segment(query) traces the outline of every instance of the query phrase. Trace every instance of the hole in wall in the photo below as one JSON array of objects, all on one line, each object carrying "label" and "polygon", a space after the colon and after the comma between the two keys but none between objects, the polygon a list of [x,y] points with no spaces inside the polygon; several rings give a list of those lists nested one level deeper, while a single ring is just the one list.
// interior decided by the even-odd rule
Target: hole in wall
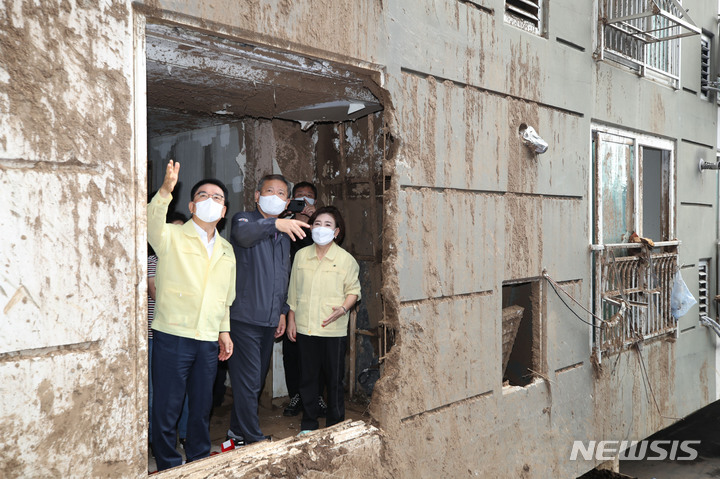
[{"label": "hole in wall", "polygon": [[504,283],[502,287],[502,344],[503,358],[502,371],[504,384],[514,386],[526,386],[532,382],[537,372],[542,372],[542,362],[541,293],[540,280],[534,280],[525,282]]},{"label": "hole in wall", "polygon": [[[316,185],[320,204],[337,206],[344,216],[347,229],[344,246],[359,262],[363,299],[356,308],[357,318],[354,354],[346,358],[346,388],[354,392],[364,411],[376,379],[380,354],[379,324],[382,320],[382,263],[383,195],[390,183],[390,177],[383,174],[386,145],[392,141],[386,131],[383,115],[382,92],[374,81],[375,73],[350,66],[230,40],[180,27],[148,23],[146,28],[148,155],[148,199],[161,185],[167,160],[174,159],[182,165],[170,210],[188,214],[189,188],[201,178],[212,177],[222,180],[230,191],[227,218],[239,211],[255,209],[253,195],[259,179],[266,173],[282,173],[292,184],[308,180]],[[287,393],[282,363],[282,347],[276,344],[271,368],[261,398],[261,405],[270,410],[283,406]],[[226,415],[231,399],[223,400]],[[299,433],[286,427],[285,436]],[[219,232],[228,239],[229,227]],[[224,430],[229,424],[229,417],[224,417]],[[210,425],[219,420],[215,412]]]}]

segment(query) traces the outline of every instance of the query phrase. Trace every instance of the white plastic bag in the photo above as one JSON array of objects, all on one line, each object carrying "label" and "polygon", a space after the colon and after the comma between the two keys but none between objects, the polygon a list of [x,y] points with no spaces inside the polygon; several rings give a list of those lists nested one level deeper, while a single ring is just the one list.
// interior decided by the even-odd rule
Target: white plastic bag
[{"label": "white plastic bag", "polygon": [[686,314],[693,305],[697,303],[696,299],[693,297],[683,279],[679,269],[678,270],[675,275],[671,296],[671,311],[673,316],[676,320]]}]

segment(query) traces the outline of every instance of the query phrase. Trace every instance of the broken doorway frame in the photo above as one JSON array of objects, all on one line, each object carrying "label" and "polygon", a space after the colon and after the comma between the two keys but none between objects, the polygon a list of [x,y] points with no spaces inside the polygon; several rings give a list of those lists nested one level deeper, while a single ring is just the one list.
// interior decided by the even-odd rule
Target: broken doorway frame
[{"label": "broken doorway frame", "polygon": [[[135,189],[136,205],[135,217],[136,239],[135,255],[137,259],[147,258],[146,240],[147,236],[146,216],[148,129],[147,73],[147,43],[146,28],[149,23],[169,24],[214,35],[232,41],[242,42],[248,32],[225,25],[211,23],[200,19],[162,10],[156,10],[141,4],[133,3],[132,21],[133,41],[132,49],[133,59],[132,85],[133,125],[132,159],[137,186],[146,185]],[[138,380],[136,401],[138,416],[135,422],[142,445],[147,441],[148,388],[147,375],[148,364],[147,351],[147,261],[137,261],[137,273],[135,339],[135,349],[138,353],[135,365]],[[380,91],[384,93],[385,71],[381,66],[325,52],[323,56],[295,44],[295,54],[334,63],[355,70],[359,70],[372,80]],[[203,466],[207,472],[224,469],[235,459],[220,454],[203,460]],[[370,440],[378,439],[377,429],[366,423],[361,427],[355,426],[357,432],[348,440],[357,442],[361,447],[366,436]],[[251,42],[284,51],[288,46],[283,47],[250,38]],[[247,453],[236,458],[239,465],[248,464]],[[148,460],[145,447],[140,447],[144,458],[142,468],[146,470]],[[313,443],[318,441],[309,436],[300,441]],[[288,438],[285,443],[291,442],[296,447],[298,439]],[[337,428],[333,426],[326,433],[332,436]],[[357,422],[348,426],[342,423],[337,427],[345,428],[354,426]],[[385,104],[385,98],[381,95],[378,99]],[[386,157],[383,157],[383,175]],[[380,254],[385,255],[381,246]],[[382,283],[377,290],[382,291]]]}]

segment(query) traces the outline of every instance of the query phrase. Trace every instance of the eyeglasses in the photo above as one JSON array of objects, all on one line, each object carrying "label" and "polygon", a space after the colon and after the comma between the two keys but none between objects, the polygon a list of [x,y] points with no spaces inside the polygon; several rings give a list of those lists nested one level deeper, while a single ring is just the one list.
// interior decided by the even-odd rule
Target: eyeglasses
[{"label": "eyeglasses", "polygon": [[215,202],[221,203],[224,203],[224,199],[225,199],[223,195],[215,194],[211,195],[203,191],[200,191],[196,193],[195,197],[197,197],[202,201],[204,201],[211,197]]}]

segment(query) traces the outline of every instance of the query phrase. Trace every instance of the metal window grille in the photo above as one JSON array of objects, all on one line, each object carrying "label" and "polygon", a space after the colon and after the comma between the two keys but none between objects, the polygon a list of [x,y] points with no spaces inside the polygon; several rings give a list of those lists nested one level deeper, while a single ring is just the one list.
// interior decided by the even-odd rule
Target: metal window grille
[{"label": "metal window grille", "polygon": [[600,18],[601,24],[601,57],[613,60],[637,71],[642,75],[655,74],[667,79],[675,86],[679,85],[680,54],[680,37],[699,34],[700,30],[689,17],[678,0],[601,0]]},{"label": "metal window grille", "polygon": [[698,262],[698,299],[699,317],[708,316],[709,311],[708,290],[708,263],[705,259]]},{"label": "metal window grille", "polygon": [[519,27],[532,32],[537,33],[541,33],[541,18],[542,8],[541,4],[542,0],[506,0],[505,5],[505,17],[506,21]]},{"label": "metal window grille", "polygon": [[701,38],[701,94],[707,98],[709,92],[708,87],[710,79],[710,43],[709,39],[705,38]]},{"label": "metal window grille", "polygon": [[[606,249],[606,254],[598,254],[596,258],[596,270],[601,274],[598,279],[601,289],[599,298],[601,318],[610,322],[620,310],[621,299],[629,306],[613,326],[603,326],[595,330],[595,344],[601,352],[613,352],[638,341],[674,332],[677,324],[671,314],[670,301],[674,276],[677,266],[677,253],[660,253],[635,256],[616,257]],[[622,252],[622,248],[617,250],[616,254]],[[625,249],[629,245],[622,245]]]}]

